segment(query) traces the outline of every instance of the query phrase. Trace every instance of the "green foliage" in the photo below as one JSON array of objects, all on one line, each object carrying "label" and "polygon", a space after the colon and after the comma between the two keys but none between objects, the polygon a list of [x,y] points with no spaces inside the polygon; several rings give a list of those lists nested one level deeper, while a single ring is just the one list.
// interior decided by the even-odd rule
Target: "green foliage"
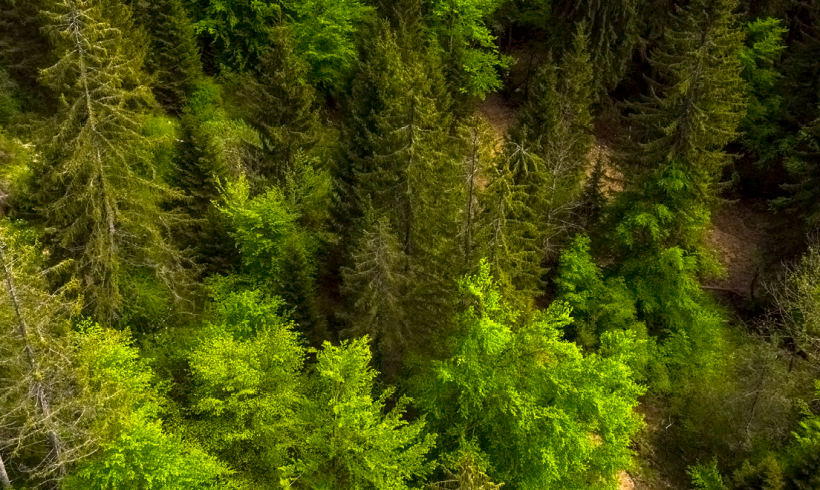
[{"label": "green foliage", "polygon": [[344,77],[355,64],[357,55],[356,42],[359,26],[372,13],[372,7],[356,0],[306,0],[289,2],[288,7],[294,11],[292,27],[296,52],[310,67],[308,75],[312,82],[335,88],[339,86]]},{"label": "green foliage", "polygon": [[486,24],[487,19],[500,5],[499,0],[435,0],[431,6],[431,13],[434,33],[439,47],[444,53],[445,64],[449,71],[449,80],[456,92],[483,99],[486,94],[499,90],[502,84],[498,71],[508,69],[512,63],[512,58],[499,54],[495,38]]},{"label": "green foliage", "polygon": [[646,337],[645,326],[637,320],[637,308],[633,297],[622,277],[617,277],[604,279],[602,272],[595,263],[590,253],[590,239],[583,235],[576,238],[568,249],[563,252],[560,258],[558,272],[555,282],[559,300],[564,301],[573,309],[575,334],[582,345],[588,348],[596,346],[604,332],[617,329],[633,331],[638,339]]},{"label": "green foliage", "polygon": [[173,112],[179,112],[187,96],[193,92],[203,75],[199,52],[196,42],[194,27],[185,10],[183,0],[139,0],[132,3],[136,23],[148,33],[152,56],[146,57],[145,70],[156,78],[152,87],[158,101]]},{"label": "green foliage", "polygon": [[295,168],[286,175],[286,188],[271,187],[265,194],[250,199],[248,183],[243,177],[236,182],[230,182],[225,186],[222,204],[216,207],[228,221],[243,263],[245,273],[251,281],[284,298],[293,309],[294,318],[304,331],[312,330],[318,336],[325,325],[316,303],[316,289],[317,258],[324,240],[332,240],[332,236],[326,233],[324,221],[327,217],[331,191],[329,174],[314,169],[311,163],[298,156]]},{"label": "green foliage", "polygon": [[777,197],[772,204],[777,209],[783,209],[801,218],[809,226],[816,226],[820,221],[820,210],[816,204],[818,202],[817,185],[820,180],[820,134],[820,110],[818,110],[818,118],[785,139],[781,149],[788,155],[785,161],[784,166],[794,181],[782,186],[787,192],[785,196]]},{"label": "green foliage", "polygon": [[18,88],[16,83],[10,77],[6,70],[0,68],[0,125],[7,124],[11,117],[20,111],[20,103],[17,96],[17,92]]},{"label": "green foliage", "polygon": [[397,234],[405,259],[404,270],[412,275],[411,288],[406,297],[408,306],[416,317],[415,330],[419,332],[439,326],[448,318],[446,312],[455,289],[455,277],[462,272],[449,259],[458,252],[457,234],[463,205],[462,169],[458,154],[458,144],[449,133],[452,122],[448,112],[448,100],[434,71],[437,65],[424,52],[404,51],[399,47],[404,40],[392,31],[387,23],[380,24],[366,48],[366,56],[353,83],[352,92],[357,98],[352,108],[351,126],[342,133],[351,135],[347,168],[340,169],[342,194],[354,199],[359,213],[372,207],[376,213],[386,215]]},{"label": "green foliage", "polygon": [[714,461],[710,464],[700,464],[689,468],[687,471],[692,480],[693,485],[699,490],[726,490],[727,487],[723,484],[723,480],[717,468],[717,462]]},{"label": "green foliage", "polygon": [[169,245],[166,235],[178,216],[161,208],[163,202],[178,195],[162,182],[153,163],[152,140],[142,135],[146,112],[153,99],[142,72],[144,48],[133,36],[129,9],[123,5],[67,0],[53,4],[54,10],[44,14],[49,22],[47,30],[56,44],[60,59],[56,64],[42,71],[41,81],[61,95],[62,107],[42,134],[43,154],[34,168],[37,204],[46,226],[53,232],[52,239],[56,258],[73,257],[84,283],[87,308],[100,319],[116,320],[129,289],[128,275],[146,271],[155,275],[157,282],[178,297],[182,294],[186,279],[182,256]]},{"label": "green foliage", "polygon": [[[787,475],[793,487],[802,490],[816,487],[820,482],[820,474],[818,470],[820,466],[820,417],[807,409],[804,409],[805,417],[801,423],[798,431],[794,433],[795,442],[788,448],[787,457],[790,466],[787,471]],[[816,392],[820,394],[820,381],[815,386]]]},{"label": "green foliage", "polygon": [[247,107],[247,118],[262,136],[266,152],[266,157],[261,168],[255,170],[260,174],[260,178],[275,182],[281,182],[285,172],[294,165],[298,151],[308,151],[317,143],[320,131],[317,112],[314,107],[315,91],[307,80],[307,67],[296,55],[287,30],[277,29],[276,42],[261,58],[257,76],[248,74],[233,81],[232,86],[236,86],[235,105]]},{"label": "green foliage", "polygon": [[60,485],[67,490],[95,489],[104,490],[121,490],[138,488],[148,490],[216,489],[215,478],[226,471],[217,462],[198,449],[188,447],[178,438],[164,434],[160,422],[149,420],[137,420],[129,430],[123,432],[116,440],[103,445],[102,455],[82,465]]},{"label": "green foliage", "polygon": [[644,388],[636,384],[627,365],[634,349],[634,338],[622,332],[608,332],[602,340],[604,354],[584,356],[576,345],[562,340],[560,329],[571,322],[568,306],[558,303],[528,319],[519,321],[519,313],[505,304],[491,277],[488,264],[483,262],[479,274],[464,279],[460,286],[466,307],[459,316],[459,333],[450,340],[450,358],[432,363],[431,371],[413,382],[421,403],[441,435],[443,451],[454,451],[464,444],[475,444],[486,457],[494,471],[493,477],[517,488],[609,488],[614,484],[617,471],[630,464],[629,438],[642,426],[640,419],[632,410]]},{"label": "green foliage", "polygon": [[529,207],[533,215],[530,219],[539,227],[535,236],[544,257],[551,255],[566,241],[567,236],[580,220],[577,215],[582,189],[581,183],[589,163],[589,154],[593,146],[591,109],[592,95],[588,90],[594,76],[588,49],[589,37],[585,24],[579,24],[573,38],[572,49],[566,53],[560,65],[556,66],[549,62],[540,68],[534,79],[528,102],[523,109],[518,127],[514,128],[506,152],[515,180],[525,191]]},{"label": "green foliage", "polygon": [[380,361],[382,370],[392,374],[400,353],[406,349],[413,325],[405,310],[402,299],[408,288],[408,278],[403,266],[405,261],[399,242],[386,216],[376,217],[372,211],[368,216],[359,238],[351,254],[351,266],[342,268],[340,272],[343,279],[341,290],[350,300],[349,320],[351,325],[350,333],[356,336],[367,335],[372,338],[382,357]]},{"label": "green foliage", "polygon": [[489,184],[481,195],[482,213],[479,226],[479,251],[487,260],[493,275],[506,300],[517,308],[524,310],[528,309],[533,298],[538,296],[542,290],[544,270],[542,266],[543,255],[538,238],[538,227],[532,207],[528,186],[515,183],[513,162],[533,161],[526,149],[518,147],[511,155],[517,159],[504,158],[499,165],[489,171]]},{"label": "green foliage", "polygon": [[291,463],[282,470],[282,486],[289,489],[304,489],[323,488],[340,490],[353,488],[370,489],[409,489],[408,482],[429,472],[430,465],[425,456],[434,445],[435,435],[422,436],[423,419],[410,423],[403,419],[405,408],[411,400],[402,396],[385,415],[385,405],[393,393],[392,389],[385,390],[377,399],[373,395],[376,373],[369,366],[371,360],[368,337],[364,337],[336,347],[327,342],[317,354],[317,362],[309,376],[305,388],[307,397],[298,409],[296,430],[306,434],[298,439],[292,450]]},{"label": "green foliage", "polygon": [[258,62],[276,42],[278,29],[290,25],[294,34],[295,48],[299,58],[310,66],[309,75],[312,82],[334,87],[355,61],[355,39],[359,24],[368,16],[372,9],[356,0],[333,1],[327,0],[310,0],[305,2],[269,0],[191,0],[198,15],[195,27],[198,33],[207,35],[213,39],[218,51],[218,60],[223,67],[240,70],[255,69],[262,70]]},{"label": "green foliage", "polygon": [[191,397],[192,418],[185,421],[184,432],[199,442],[206,451],[217,456],[237,470],[239,479],[262,488],[273,488],[272,476],[284,462],[286,448],[283,433],[293,425],[293,406],[298,396],[298,373],[301,369],[304,350],[291,324],[280,316],[282,300],[266,298],[259,291],[230,292],[216,304],[215,320],[200,333],[200,340],[188,356],[194,387]]},{"label": "green foliage", "polygon": [[777,89],[778,83],[782,76],[776,65],[786,48],[783,38],[788,31],[777,18],[756,19],[746,25],[746,44],[738,54],[743,68],[742,76],[747,85],[749,98],[746,116],[740,127],[744,134],[743,141],[746,148],[764,161],[770,160],[777,152],[777,145],[773,144],[773,138],[779,134],[780,129],[775,117],[782,108],[783,98]]},{"label": "green foliage", "polygon": [[[157,416],[160,398],[153,374],[132,344],[129,333],[109,330],[86,320],[72,329],[72,316],[78,312],[79,304],[67,300],[71,290],[62,289],[50,294],[45,280],[64,271],[66,265],[43,270],[41,253],[31,230],[20,224],[10,226],[7,221],[2,228],[1,253],[4,300],[0,311],[8,328],[1,332],[3,353],[0,372],[6,381],[0,394],[2,449],[9,461],[28,470],[12,472],[12,478],[25,485],[37,485],[62,480],[60,488],[132,488],[135,483],[159,481],[158,486],[142,488],[165,488],[174,481],[206,481],[222,470],[192,448],[190,457],[181,442],[164,434]],[[197,475],[188,466],[198,461]]]},{"label": "green foliage", "polygon": [[268,0],[189,0],[191,12],[196,14],[194,26],[199,35],[205,34],[212,39],[217,51],[217,62],[225,68],[245,69],[254,67],[260,57],[271,45],[273,29],[281,20],[283,12],[280,2]]},{"label": "green foliage", "polygon": [[[696,197],[708,200],[714,193],[714,181],[722,168],[730,160],[723,147],[737,137],[737,128],[744,115],[746,103],[741,61],[738,56],[743,44],[743,34],[733,13],[737,0],[721,0],[716,2],[696,1],[685,7],[677,7],[674,24],[666,33],[663,44],[650,55],[651,62],[658,75],[651,83],[651,93],[640,103],[631,105],[635,112],[629,116],[638,129],[639,142],[636,157],[640,165],[633,165],[628,171],[635,181],[643,173],[652,171],[658,164],[676,162],[689,174]],[[711,42],[703,42],[707,37]]]},{"label": "green foliage", "polygon": [[367,337],[338,347],[326,343],[317,354],[316,364],[309,373],[302,375],[305,351],[291,323],[281,317],[282,301],[276,298],[267,298],[257,291],[218,293],[214,314],[215,320],[201,333],[199,343],[188,356],[195,385],[192,395],[193,416],[185,421],[185,432],[195,437],[207,451],[218,456],[237,470],[237,481],[254,488],[342,488],[407,488],[406,480],[426,474],[428,466],[424,456],[433,445],[433,436],[420,437],[423,422],[408,423],[401,417],[408,400],[402,399],[387,415],[382,412],[393,390],[387,390],[379,399],[372,396],[376,372],[369,369],[370,357]]},{"label": "green foliage", "polygon": [[560,53],[571,46],[570,36],[578,24],[585,23],[588,29],[591,63],[596,69],[591,81],[593,92],[590,96],[594,101],[608,91],[614,89],[627,74],[631,64],[633,54],[641,40],[641,6],[638,0],[596,0],[581,2],[566,0],[556,0],[551,2],[552,16],[549,22],[555,40],[554,44]]},{"label": "green foliage", "polygon": [[772,289],[773,303],[773,314],[769,319],[773,327],[780,331],[791,341],[796,352],[801,354],[811,361],[817,361],[820,357],[820,292],[817,287],[820,282],[820,248],[816,245],[810,247],[797,264],[787,269],[777,287]]}]

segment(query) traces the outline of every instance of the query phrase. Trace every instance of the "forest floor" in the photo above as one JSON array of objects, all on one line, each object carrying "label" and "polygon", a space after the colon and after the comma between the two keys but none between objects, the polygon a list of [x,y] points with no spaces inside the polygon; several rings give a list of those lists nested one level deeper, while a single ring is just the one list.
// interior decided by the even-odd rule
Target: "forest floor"
[{"label": "forest floor", "polygon": [[773,257],[772,248],[776,245],[773,231],[776,224],[775,217],[759,205],[745,200],[740,200],[730,204],[726,204],[712,216],[712,225],[705,239],[726,271],[725,277],[704,280],[704,288],[725,296],[736,297],[729,299],[737,300],[754,301],[756,291],[764,274],[771,269]]}]

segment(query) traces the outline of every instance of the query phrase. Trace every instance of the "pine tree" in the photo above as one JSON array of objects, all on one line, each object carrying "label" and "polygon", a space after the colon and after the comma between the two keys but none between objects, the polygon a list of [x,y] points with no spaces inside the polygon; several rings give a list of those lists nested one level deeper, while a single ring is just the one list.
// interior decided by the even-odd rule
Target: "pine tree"
[{"label": "pine tree", "polygon": [[651,55],[651,62],[659,77],[651,81],[650,92],[642,102],[633,105],[634,113],[629,117],[636,130],[636,139],[640,142],[637,157],[640,166],[630,168],[628,175],[639,176],[644,172],[650,172],[663,162],[674,162],[684,167],[693,180],[697,195],[707,201],[714,193],[713,183],[730,159],[723,147],[737,137],[737,127],[745,112],[744,84],[740,76],[742,68],[738,57],[743,41],[743,33],[739,28],[733,11],[737,4],[736,0],[699,0],[685,8],[677,7],[674,26],[666,33],[665,43]]},{"label": "pine tree", "polygon": [[44,131],[44,154],[35,172],[38,203],[47,227],[52,231],[56,257],[73,257],[83,282],[87,306],[99,319],[114,320],[120,312],[125,289],[135,285],[127,280],[128,274],[147,273],[155,275],[157,281],[176,292],[184,279],[181,256],[166,241],[167,232],[175,220],[174,214],[160,210],[161,200],[177,195],[160,181],[151,163],[150,142],[141,134],[146,108],[153,100],[142,71],[144,49],[128,37],[131,27],[129,10],[124,5],[93,1],[65,0],[53,4],[54,10],[45,14],[49,22],[48,31],[57,46],[59,63],[42,71],[42,81],[60,94],[63,104],[51,127]]},{"label": "pine tree", "polygon": [[574,26],[585,22],[590,36],[589,45],[590,64],[596,68],[591,84],[586,88],[594,91],[593,100],[597,99],[608,91],[614,89],[627,74],[631,64],[633,54],[640,42],[642,14],[641,3],[637,0],[586,0],[582,1],[560,0],[552,4],[554,41],[560,51],[562,46],[568,47],[572,45],[570,37]]},{"label": "pine tree", "polygon": [[132,2],[135,23],[148,33],[151,56],[145,58],[145,71],[156,78],[152,87],[158,101],[171,111],[178,112],[182,109],[186,97],[192,93],[199,79],[203,76],[195,30],[187,14],[182,0],[137,0]]},{"label": "pine tree", "polygon": [[446,102],[436,97],[445,92],[435,85],[442,79],[431,75],[437,65],[421,53],[400,51],[396,36],[386,23],[382,23],[369,47],[368,58],[363,62],[353,90],[354,95],[369,90],[375,97],[356,102],[353,119],[362,136],[351,145],[349,163],[353,168],[347,169],[348,191],[354,193],[360,210],[364,203],[371,203],[376,212],[388,216],[406,258],[405,269],[412,277],[408,300],[418,317],[428,319],[427,325],[439,324],[443,319],[441,313],[453,291],[455,276],[450,259],[458,249],[457,237],[459,216],[463,208],[461,165],[455,152],[458,147],[448,133],[452,123],[446,113]]},{"label": "pine tree", "polygon": [[349,332],[355,336],[369,335],[380,354],[381,370],[389,376],[395,374],[397,363],[405,349],[412,330],[410,320],[405,313],[403,300],[408,286],[408,278],[404,270],[405,259],[387,216],[376,217],[373,211],[368,216],[356,246],[351,253],[351,266],[342,268],[341,273],[344,282],[341,291],[350,301],[349,321],[351,325]]},{"label": "pine tree", "polygon": [[264,137],[266,156],[265,168],[261,170],[262,177],[281,182],[287,169],[294,165],[297,152],[310,150],[317,141],[319,130],[318,112],[314,108],[316,90],[307,82],[307,69],[303,62],[296,57],[288,29],[278,28],[275,35],[275,44],[262,55],[255,76],[249,75],[238,80],[237,100],[250,109],[249,121]]}]

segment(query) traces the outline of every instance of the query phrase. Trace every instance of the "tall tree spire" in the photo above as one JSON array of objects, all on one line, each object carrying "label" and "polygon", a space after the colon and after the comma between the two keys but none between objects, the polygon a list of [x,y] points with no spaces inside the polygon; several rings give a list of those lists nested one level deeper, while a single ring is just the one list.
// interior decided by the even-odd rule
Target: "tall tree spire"
[{"label": "tall tree spire", "polygon": [[164,239],[175,216],[160,209],[161,200],[175,194],[161,182],[152,164],[151,142],[141,133],[147,107],[153,103],[151,91],[144,83],[143,65],[144,47],[128,36],[131,31],[130,10],[118,2],[109,3],[103,0],[59,0],[45,16],[48,20],[48,31],[56,45],[59,61],[42,72],[41,81],[60,94],[63,104],[44,138],[44,156],[38,165],[37,199],[60,256],[74,257],[85,286],[87,305],[100,319],[114,320],[122,307],[123,293],[130,283],[124,277],[137,272],[153,273],[160,282],[171,288],[178,285],[181,270],[180,257]]}]

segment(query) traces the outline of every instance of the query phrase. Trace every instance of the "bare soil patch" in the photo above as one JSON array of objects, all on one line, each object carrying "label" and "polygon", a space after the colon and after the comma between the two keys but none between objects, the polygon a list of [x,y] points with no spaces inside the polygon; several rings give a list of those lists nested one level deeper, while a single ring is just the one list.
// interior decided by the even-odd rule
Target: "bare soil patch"
[{"label": "bare soil patch", "polygon": [[707,235],[706,241],[726,270],[726,277],[710,279],[704,282],[705,288],[728,292],[752,300],[754,299],[754,288],[760,275],[768,265],[768,255],[774,222],[773,218],[770,214],[748,202],[740,201],[733,204],[726,205],[712,215],[712,226]]}]

